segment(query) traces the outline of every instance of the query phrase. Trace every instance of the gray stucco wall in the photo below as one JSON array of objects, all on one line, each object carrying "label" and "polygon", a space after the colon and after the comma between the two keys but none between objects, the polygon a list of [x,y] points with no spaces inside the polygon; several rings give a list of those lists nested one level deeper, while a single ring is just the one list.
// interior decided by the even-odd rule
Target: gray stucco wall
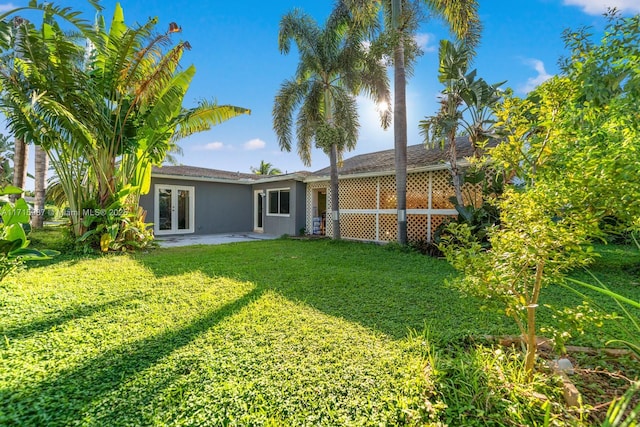
[{"label": "gray stucco wall", "polygon": [[253,230],[253,211],[252,190],[250,185],[227,183],[203,182],[198,181],[156,178],[152,178],[151,191],[140,198],[140,204],[147,212],[147,222],[154,222],[154,203],[155,185],[159,184],[195,187],[195,201],[194,234],[211,234],[233,232],[247,232]]},{"label": "gray stucco wall", "polygon": [[264,204],[263,230],[264,234],[279,235],[287,234],[292,235],[298,235],[301,228],[305,228],[306,218],[306,184],[292,180],[287,181],[282,181],[269,183],[253,184],[253,190],[264,190],[265,192],[271,189],[290,189],[290,212],[288,216],[274,216],[268,214],[268,202]]}]

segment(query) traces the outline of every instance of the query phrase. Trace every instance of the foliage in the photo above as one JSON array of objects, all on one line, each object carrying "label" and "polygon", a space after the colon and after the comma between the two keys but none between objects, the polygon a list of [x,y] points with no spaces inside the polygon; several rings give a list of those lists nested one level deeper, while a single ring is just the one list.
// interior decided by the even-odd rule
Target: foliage
[{"label": "foliage", "polygon": [[439,73],[438,77],[444,88],[440,96],[440,109],[436,115],[426,118],[420,122],[420,129],[428,148],[438,147],[448,150],[448,159],[456,196],[457,206],[464,207],[464,200],[462,196],[463,173],[458,164],[458,159],[456,139],[461,127],[464,134],[468,136],[470,144],[476,156],[480,156],[490,139],[495,136],[493,128],[495,121],[492,110],[502,98],[499,88],[504,82],[490,85],[483,78],[477,78],[477,70],[469,70],[469,63],[471,59],[471,48],[459,43],[455,44],[447,40],[441,40],[439,50]]},{"label": "foliage", "polygon": [[254,173],[258,175],[278,175],[283,173],[280,169],[276,168],[270,163],[266,162],[262,159],[258,167],[252,167],[250,168],[252,173]]},{"label": "foliage", "polygon": [[[465,172],[463,177],[464,183],[469,185],[463,187],[463,200],[467,201],[467,205],[459,206],[455,197],[449,198],[458,213],[457,218],[443,221],[434,231],[433,242],[433,251],[436,256],[441,256],[442,252],[436,247],[441,243],[443,235],[448,235],[455,240],[455,236],[449,234],[447,230],[450,223],[466,224],[475,240],[485,249],[490,247],[489,230],[500,225],[500,215],[497,202],[504,192],[504,178],[502,174],[497,174],[490,168],[490,164],[475,162]],[[478,186],[481,186],[479,194],[475,194]],[[464,191],[465,187],[469,190]]]},{"label": "foliage", "polygon": [[101,210],[91,210],[91,214],[84,217],[84,224],[87,230],[77,241],[86,244],[90,247],[98,249],[103,252],[137,250],[152,246],[154,237],[151,224],[145,223],[146,213],[140,206],[135,214],[132,208],[116,202],[105,209]]},{"label": "foliage", "polygon": [[640,72],[631,58],[639,56],[640,16],[621,18],[612,15],[600,45],[590,42],[584,32],[567,33],[566,42],[571,51],[571,60],[566,63],[563,74],[544,83],[524,100],[508,95],[496,111],[504,142],[490,151],[495,167],[511,178],[511,188],[502,195],[499,203],[501,224],[488,233],[492,249],[485,250],[471,236],[467,226],[451,226],[450,230],[458,240],[449,239],[450,248],[441,247],[451,262],[466,275],[457,284],[463,290],[502,301],[507,314],[516,320],[527,344],[527,369],[531,375],[535,360],[536,312],[545,285],[562,283],[567,272],[591,261],[591,238],[600,234],[599,224],[604,216],[615,216],[628,226],[639,223],[640,213],[638,199],[640,192],[636,177],[640,164],[640,130],[637,119],[638,87]]},{"label": "foliage", "polygon": [[566,409],[557,384],[553,377],[537,372],[532,380],[528,382],[523,369],[524,361],[519,353],[509,350],[479,346],[472,348],[458,348],[453,352],[442,352],[436,355],[434,372],[438,394],[446,406],[442,419],[447,425],[482,426],[490,425],[509,426],[538,425],[581,425],[578,418]]},{"label": "foliage", "polygon": [[[553,313],[552,316],[558,326],[541,327],[540,331],[548,337],[557,355],[566,355],[567,351],[565,346],[566,342],[575,337],[584,334],[587,325],[591,326],[602,327],[605,320],[614,320],[619,317],[615,314],[608,314],[590,306],[589,301],[583,301],[582,304],[576,307],[564,307],[561,309],[557,309],[547,304],[544,305]],[[566,281],[573,281],[570,277]]]},{"label": "foliage", "polygon": [[[576,291],[579,295],[584,296],[578,289],[588,289],[599,293],[614,300],[620,310],[629,321],[630,328],[620,325],[618,332],[615,337],[607,342],[607,345],[614,344],[621,344],[627,347],[632,351],[640,358],[640,299],[635,300],[618,293],[614,292],[593,274],[589,271],[591,278],[597,283],[594,285],[585,281],[574,278],[567,278],[568,282],[566,286]],[[640,251],[640,243],[635,239],[636,248]]]},{"label": "foliage", "polygon": [[[195,73],[194,66],[179,69],[182,54],[191,47],[185,40],[172,45],[172,35],[181,29],[173,22],[164,33],[157,34],[157,18],[151,18],[143,24],[130,27],[125,24],[123,11],[118,3],[115,8],[110,28],[106,27],[104,19],[100,12],[94,26],[88,25],[71,9],[33,3],[30,8],[44,12],[40,28],[26,21],[17,26],[1,25],[3,40],[10,40],[3,48],[4,71],[0,74],[0,85],[3,95],[1,108],[7,112],[8,125],[15,135],[42,146],[48,153],[68,202],[75,235],[79,237],[85,233],[82,210],[90,206],[105,209],[113,203],[121,189],[132,188],[127,206],[132,208],[130,213],[136,215],[139,195],[149,191],[151,166],[161,164],[166,154],[174,148],[177,140],[249,111],[242,108],[203,101],[193,108],[183,108],[183,100]],[[55,18],[69,21],[81,32],[81,37],[66,32]],[[3,14],[0,19],[15,15],[21,8]]]},{"label": "foliage", "polygon": [[466,224],[450,224],[447,230],[449,234],[442,237],[440,248],[454,267],[464,273],[464,277],[454,283],[462,290],[484,298],[497,300],[504,306],[506,314],[514,319],[527,343],[527,359],[526,368],[530,373],[534,367],[536,347],[536,326],[535,317],[542,289],[548,285],[562,280],[564,274],[577,266],[586,264],[590,259],[589,249],[579,245],[588,237],[581,223],[572,223],[569,218],[559,219],[553,217],[540,206],[550,207],[550,200],[536,189],[531,189],[527,192],[505,191],[500,206],[501,226],[489,232],[491,247],[488,251],[477,241]]},{"label": "foliage", "polygon": [[[291,151],[292,145],[292,134],[295,126],[298,155],[306,166],[311,164],[311,148],[312,142],[330,157],[331,183],[331,209],[339,218],[338,177],[338,165],[344,152],[354,149],[357,142],[359,128],[356,95],[364,94],[378,103],[390,104],[390,88],[385,66],[381,62],[377,51],[364,47],[368,37],[367,29],[355,20],[343,1],[338,1],[323,29],[308,15],[299,10],[295,10],[285,15],[280,22],[279,47],[281,53],[288,54],[293,41],[297,47],[300,59],[295,77],[284,82],[276,95],[273,108],[273,125],[281,150]],[[379,112],[382,127],[386,128],[390,125],[391,113],[387,108]],[[340,239],[339,219],[333,219],[333,238]],[[292,117],[296,115],[295,125]]]},{"label": "foliage", "polygon": [[[394,68],[394,136],[398,235],[398,242],[404,246],[407,242],[406,200],[407,162],[407,124],[406,91],[407,77],[412,74],[414,61],[421,53],[413,37],[425,15],[441,19],[448,27],[455,37],[473,50],[480,40],[481,25],[479,18],[477,0],[460,1],[456,0],[429,0],[422,2],[403,0],[371,1],[367,0],[343,0],[353,13],[356,22],[366,25],[376,37],[371,37],[373,50],[380,50],[386,54]],[[423,7],[428,13],[423,15]]]},{"label": "foliage", "polygon": [[[2,204],[0,208],[0,214],[2,221],[0,224],[0,281],[23,264],[24,261],[33,260],[44,260],[49,258],[58,254],[58,252],[53,250],[36,250],[29,247],[30,242],[25,231],[25,226],[28,226],[30,219],[30,209],[24,199],[20,198],[15,203],[9,202]],[[0,188],[0,195],[19,194],[23,191],[16,187],[8,185]]]},{"label": "foliage", "polygon": [[0,186],[10,185],[13,181],[13,171],[12,162],[14,147],[14,142],[9,140],[11,139],[8,136],[0,134]]},{"label": "foliage", "polygon": [[602,423],[602,427],[634,427],[638,421],[636,421],[640,416],[640,402],[633,408],[629,407],[633,399],[640,391],[640,381],[634,381],[622,397],[613,402],[609,407],[605,421]]}]

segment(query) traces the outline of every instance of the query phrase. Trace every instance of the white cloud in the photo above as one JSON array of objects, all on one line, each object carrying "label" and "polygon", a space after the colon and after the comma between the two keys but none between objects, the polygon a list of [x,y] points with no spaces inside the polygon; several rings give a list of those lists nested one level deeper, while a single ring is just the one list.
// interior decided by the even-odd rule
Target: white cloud
[{"label": "white cloud", "polygon": [[249,151],[257,150],[265,148],[266,144],[266,142],[260,139],[256,138],[246,142],[243,145],[244,150]]},{"label": "white cloud", "polygon": [[219,151],[225,149],[225,144],[221,142],[213,142],[205,144],[202,148],[203,150],[214,151]]},{"label": "white cloud", "polygon": [[554,76],[547,73],[545,69],[544,63],[540,60],[536,59],[525,59],[524,62],[531,67],[538,73],[537,76],[528,79],[525,85],[520,88],[521,92],[527,93],[531,91],[544,82]]},{"label": "white cloud", "polygon": [[431,44],[435,41],[435,35],[430,33],[419,33],[414,36],[414,38],[419,47],[425,52],[433,52],[437,50],[437,46],[435,44]]},{"label": "white cloud", "polygon": [[9,11],[14,9],[18,7],[12,3],[0,3],[0,13]]},{"label": "white cloud", "polygon": [[580,7],[585,13],[593,15],[599,15],[606,12],[608,8],[615,8],[623,12],[628,12],[635,13],[640,12],[640,2],[637,0],[563,0],[564,5]]}]

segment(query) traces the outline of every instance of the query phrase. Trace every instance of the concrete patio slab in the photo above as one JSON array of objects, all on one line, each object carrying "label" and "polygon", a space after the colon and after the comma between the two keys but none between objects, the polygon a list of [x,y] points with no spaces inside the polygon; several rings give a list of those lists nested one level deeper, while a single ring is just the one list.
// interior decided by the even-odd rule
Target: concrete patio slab
[{"label": "concrete patio slab", "polygon": [[197,245],[211,245],[262,240],[270,240],[278,238],[280,236],[251,232],[228,233],[207,235],[177,235],[156,237],[156,241],[160,247],[173,247]]}]

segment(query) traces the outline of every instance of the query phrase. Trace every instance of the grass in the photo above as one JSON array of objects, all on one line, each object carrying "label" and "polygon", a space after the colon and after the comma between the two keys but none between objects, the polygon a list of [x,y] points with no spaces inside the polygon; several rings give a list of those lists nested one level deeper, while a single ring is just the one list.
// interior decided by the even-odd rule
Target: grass
[{"label": "grass", "polygon": [[[469,342],[469,336],[516,334],[508,318],[492,310],[477,310],[484,302],[462,296],[443,284],[454,271],[443,261],[369,244],[323,241],[280,240],[237,244],[161,249],[142,254],[79,257],[63,256],[49,262],[30,265],[27,270],[9,277],[0,287],[0,425],[423,425],[438,414],[438,387],[425,362],[432,347],[454,349]],[[600,261],[613,289],[640,300],[635,268],[640,258],[623,248],[615,248]],[[608,324],[603,331],[590,331],[578,344],[600,345],[617,326]],[[548,293],[548,302],[579,302],[577,295],[559,287]],[[56,245],[53,236],[34,234],[34,246]],[[422,331],[426,326],[430,332],[429,343],[411,330]],[[455,420],[455,411],[448,409],[446,420]],[[543,323],[551,318],[541,313]]]}]

